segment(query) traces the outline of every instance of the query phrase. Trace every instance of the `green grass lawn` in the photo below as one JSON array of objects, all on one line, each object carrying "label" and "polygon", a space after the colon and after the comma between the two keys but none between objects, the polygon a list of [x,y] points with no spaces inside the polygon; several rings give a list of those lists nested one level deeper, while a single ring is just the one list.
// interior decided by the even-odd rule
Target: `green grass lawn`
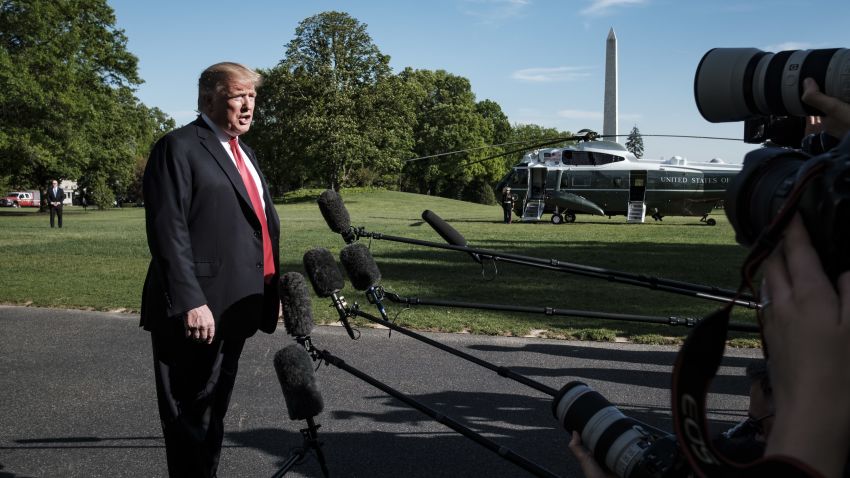
[{"label": "green grass lawn", "polygon": [[[662,221],[630,226],[623,217],[605,218],[580,215],[576,224],[501,224],[501,208],[420,195],[385,191],[342,191],[353,224],[375,232],[437,242],[443,241],[421,218],[422,211],[430,208],[464,235],[471,246],[734,289],[738,282],[738,269],[746,251],[734,242],[734,232],[721,211],[716,211],[717,227],[706,226],[696,218],[667,217]],[[64,229],[50,229],[48,214],[24,209],[0,209],[0,299],[1,303],[53,307],[138,311],[142,286],[149,259],[141,207],[99,211],[65,208]],[[718,308],[718,303],[570,274],[499,262],[497,275],[489,281],[482,276],[481,268],[464,253],[373,239],[370,247],[382,273],[384,287],[402,296],[662,316],[701,317]],[[491,334],[613,340],[618,336],[635,341],[656,343],[677,342],[689,329],[664,325],[420,306],[409,310],[387,301],[388,313],[400,324],[418,329]],[[337,254],[345,244],[325,223],[314,200],[320,191],[301,191],[277,206],[282,222],[281,254],[284,271],[303,271],[302,256],[310,247],[322,246]],[[336,322],[336,313],[327,300],[313,297],[314,319],[320,323]],[[350,284],[343,292],[349,302],[357,300],[366,311],[376,312]],[[733,335],[736,346],[758,344],[751,334]],[[733,320],[754,321],[752,312],[739,309]],[[492,264],[486,271],[487,279],[492,277]]]}]

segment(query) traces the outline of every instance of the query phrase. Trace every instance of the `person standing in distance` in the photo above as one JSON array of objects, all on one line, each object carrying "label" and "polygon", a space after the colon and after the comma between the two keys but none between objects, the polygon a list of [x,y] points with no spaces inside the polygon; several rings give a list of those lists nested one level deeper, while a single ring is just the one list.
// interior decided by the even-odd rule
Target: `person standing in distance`
[{"label": "person standing in distance", "polygon": [[512,195],[510,187],[505,187],[502,192],[501,202],[503,210],[503,222],[510,225],[512,218],[512,213],[514,201],[514,196]]},{"label": "person standing in distance", "polygon": [[254,152],[239,139],[251,127],[259,74],[241,64],[226,62],[210,66],[199,77],[197,120],[166,135],[153,146],[143,178],[148,246],[152,256],[143,291],[140,326],[151,333],[158,407],[165,441],[169,475],[173,477],[216,477],[224,432],[223,425],[237,373],[238,362],[246,339],[259,330],[273,334],[279,315],[278,277],[280,223]]},{"label": "person standing in distance", "polygon": [[54,228],[54,215],[58,221],[58,227],[62,229],[62,212],[64,197],[64,190],[58,186],[58,181],[53,179],[51,187],[47,193],[50,211],[50,227]]}]

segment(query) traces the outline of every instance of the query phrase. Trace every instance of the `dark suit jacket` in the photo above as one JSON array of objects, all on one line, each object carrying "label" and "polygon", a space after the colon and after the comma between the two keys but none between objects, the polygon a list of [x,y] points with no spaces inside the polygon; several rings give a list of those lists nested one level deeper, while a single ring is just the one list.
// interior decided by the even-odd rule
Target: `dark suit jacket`
[{"label": "dark suit jacket", "polygon": [[62,207],[62,204],[64,200],[64,192],[61,188],[57,188],[57,194],[54,195],[52,186],[49,187],[47,192],[48,200],[48,204],[52,207],[49,203],[56,202],[60,202],[58,207]]},{"label": "dark suit jacket", "polygon": [[216,321],[217,334],[230,330],[239,330],[241,335],[250,336],[259,328],[268,333],[274,332],[277,323],[279,302],[278,290],[280,225],[265,179],[260,171],[254,152],[244,144],[240,144],[259,173],[264,191],[265,211],[274,254],[276,274],[270,284],[264,284],[261,224],[253,210],[241,176],[214,133],[200,116],[196,121],[169,133],[156,143],[148,160],[143,181],[148,243],[152,258],[144,285],[140,325],[149,331],[168,325],[181,331],[184,313],[205,303],[209,306]]}]

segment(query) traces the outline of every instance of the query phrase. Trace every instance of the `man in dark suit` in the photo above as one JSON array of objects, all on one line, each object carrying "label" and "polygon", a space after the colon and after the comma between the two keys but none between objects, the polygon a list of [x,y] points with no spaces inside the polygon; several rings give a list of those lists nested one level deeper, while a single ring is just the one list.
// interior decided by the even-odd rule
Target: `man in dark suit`
[{"label": "man in dark suit", "polygon": [[184,477],[212,477],[216,474],[224,432],[223,424],[245,339],[259,330],[273,333],[279,316],[278,277],[280,224],[268,188],[252,150],[238,138],[250,129],[259,74],[237,63],[219,63],[208,68],[200,75],[198,105],[201,115],[193,122],[166,135],[154,146],[147,164],[143,182],[148,243],[152,258],[144,286],[140,325],[151,332],[158,404],[165,441],[169,475]]},{"label": "man in dark suit", "polygon": [[58,187],[58,181],[53,179],[52,185],[47,194],[50,211],[50,225],[52,229],[54,226],[54,216],[58,217],[58,227],[62,229],[62,212],[64,197],[64,192],[62,188]]}]

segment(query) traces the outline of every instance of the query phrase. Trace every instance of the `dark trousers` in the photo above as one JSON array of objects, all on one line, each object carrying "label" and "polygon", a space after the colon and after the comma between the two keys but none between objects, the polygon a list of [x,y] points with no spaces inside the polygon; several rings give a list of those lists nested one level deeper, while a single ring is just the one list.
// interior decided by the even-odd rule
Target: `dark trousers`
[{"label": "dark trousers", "polygon": [[245,339],[241,337],[221,339],[217,337],[210,345],[198,343],[184,337],[181,328],[151,332],[158,406],[165,442],[169,477],[199,477],[208,478],[216,476],[224,433],[223,421],[228,408]]},{"label": "dark trousers", "polygon": [[512,203],[502,203],[504,217],[503,219],[504,223],[511,223],[512,217]]},{"label": "dark trousers", "polygon": [[58,216],[58,227],[61,228],[62,226],[62,205],[58,206],[50,206],[50,226],[54,228],[54,215]]}]

